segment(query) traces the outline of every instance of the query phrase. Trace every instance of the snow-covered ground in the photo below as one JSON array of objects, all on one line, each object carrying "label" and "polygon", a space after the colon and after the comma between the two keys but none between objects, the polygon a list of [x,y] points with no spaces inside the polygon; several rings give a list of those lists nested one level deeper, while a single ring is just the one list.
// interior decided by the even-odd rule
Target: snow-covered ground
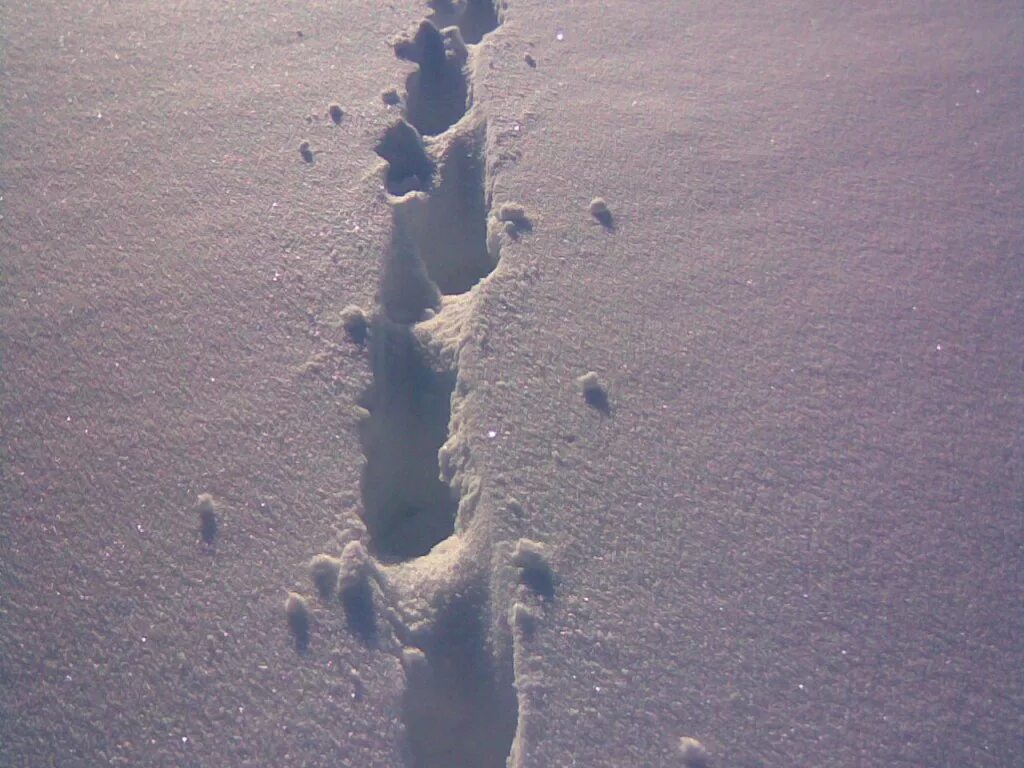
[{"label": "snow-covered ground", "polygon": [[106,3],[11,2],[3,13],[2,254],[3,475],[0,504],[0,764],[14,766],[504,766],[698,766],[1017,765],[1022,759],[1024,614],[1021,610],[1024,226],[1023,18],[1014,4],[528,0],[488,3],[256,2],[232,7],[201,1]]}]

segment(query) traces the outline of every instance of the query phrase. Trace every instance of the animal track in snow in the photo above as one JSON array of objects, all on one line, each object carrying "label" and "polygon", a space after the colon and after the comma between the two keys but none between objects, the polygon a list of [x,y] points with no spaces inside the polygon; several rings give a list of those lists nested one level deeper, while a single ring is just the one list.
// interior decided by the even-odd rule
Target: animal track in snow
[{"label": "animal track in snow", "polygon": [[[430,142],[430,149],[437,157],[419,161],[418,167],[435,169],[428,184],[392,201],[393,224],[390,259],[396,269],[404,269],[417,262],[422,265],[426,275],[441,295],[464,294],[496,267],[499,256],[497,241],[488,242],[488,204],[485,186],[485,165],[486,123],[472,114],[446,134]],[[389,134],[407,134],[413,127],[399,122],[389,130]],[[395,298],[384,295],[385,309],[395,306]],[[402,307],[413,312],[435,307],[413,307]],[[385,178],[393,178],[391,162]],[[430,292],[420,288],[419,295]],[[388,181],[389,193],[394,187]],[[407,280],[397,283],[404,286]]]},{"label": "animal track in snow", "polygon": [[[525,589],[542,601],[553,599],[554,581],[542,546],[529,541],[506,553],[506,566],[495,568],[490,533],[474,527],[482,483],[473,471],[464,411],[471,385],[459,374],[459,353],[474,321],[476,287],[498,266],[502,233],[516,239],[530,230],[528,217],[505,221],[491,211],[486,120],[479,105],[473,105],[471,74],[477,43],[501,23],[497,0],[432,0],[430,17],[394,44],[397,55],[418,65],[406,80],[403,117],[386,130],[374,149],[384,162],[382,178],[392,218],[391,236],[384,250],[377,308],[365,339],[373,378],[360,403],[367,411],[359,427],[365,462],[360,488],[366,543],[350,542],[340,558],[314,558],[311,574],[322,599],[341,601],[353,632],[371,645],[397,653],[406,673],[406,691],[401,704],[408,768],[502,768],[523,749],[516,741],[520,710],[514,671],[517,640],[535,617],[530,608],[516,601],[510,627],[508,596],[494,591],[503,573],[507,589]],[[337,589],[324,583],[337,570]]]},{"label": "animal track in snow", "polygon": [[457,26],[466,43],[475,44],[480,42],[486,34],[496,29],[500,22],[496,6],[492,0],[429,0],[428,5],[433,9],[428,19],[441,29],[451,26]]},{"label": "animal track in snow", "polygon": [[387,170],[385,182],[386,189],[391,195],[402,196],[409,192],[427,190],[432,187],[435,171],[434,163],[428,156],[421,137],[414,127],[404,120],[396,123],[387,130],[378,143],[375,149],[376,153],[387,162]]},{"label": "animal track in snow", "polygon": [[423,20],[413,38],[402,37],[394,45],[395,55],[419,65],[406,79],[405,113],[407,120],[423,135],[439,135],[458,121],[467,111],[470,99],[469,80],[466,69],[468,50],[457,27],[448,27],[444,34],[428,20]]},{"label": "animal track in snow", "polygon": [[361,424],[361,441],[366,460],[362,480],[363,519],[369,535],[371,553],[385,561],[400,561],[427,554],[432,547],[453,533],[457,502],[449,486],[440,480],[438,452],[448,436],[451,395],[455,385],[455,373],[434,367],[408,326],[379,317],[371,327],[370,348],[373,381],[362,403],[370,414]]}]

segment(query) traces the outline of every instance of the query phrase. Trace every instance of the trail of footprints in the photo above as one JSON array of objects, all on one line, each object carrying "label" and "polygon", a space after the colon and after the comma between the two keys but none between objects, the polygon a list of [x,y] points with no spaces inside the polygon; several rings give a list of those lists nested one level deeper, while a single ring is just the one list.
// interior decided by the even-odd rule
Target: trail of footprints
[{"label": "trail of footprints", "polygon": [[[488,181],[486,118],[473,100],[472,83],[476,45],[500,24],[499,0],[432,0],[432,16],[395,44],[395,54],[418,65],[406,80],[403,118],[384,132],[375,151],[387,163],[383,179],[392,213],[392,235],[386,249],[377,310],[363,329],[373,378],[360,403],[367,411],[359,433],[365,460],[361,489],[365,541],[348,542],[340,556],[318,555],[310,563],[311,578],[321,600],[341,602],[351,631],[372,646],[398,655],[406,674],[406,690],[402,704],[408,765],[412,768],[494,768],[517,764],[524,737],[514,669],[520,639],[532,630],[535,607],[553,595],[553,580],[543,546],[523,539],[514,546],[491,541],[487,525],[475,525],[481,480],[473,473],[462,416],[469,385],[458,375],[459,346],[474,318],[474,287],[497,267],[503,234],[515,237],[530,226],[520,207],[507,205],[492,213]],[[511,598],[500,574],[517,573],[519,602]],[[289,620],[294,627],[297,596],[289,596]],[[301,648],[308,642],[308,629],[299,621],[304,637],[295,636]]]}]

